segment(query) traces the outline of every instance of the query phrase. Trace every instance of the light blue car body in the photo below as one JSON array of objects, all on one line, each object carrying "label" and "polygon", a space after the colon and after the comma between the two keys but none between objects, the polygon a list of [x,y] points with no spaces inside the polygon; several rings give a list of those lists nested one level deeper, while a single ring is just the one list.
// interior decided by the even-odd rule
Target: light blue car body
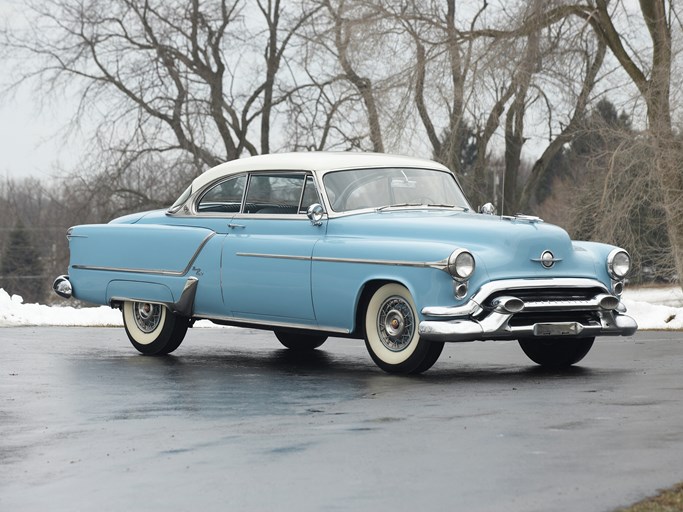
[{"label": "light blue car body", "polygon": [[[450,323],[448,332],[426,330],[423,334],[444,341],[514,338],[516,333],[500,330],[471,334],[464,322],[482,322],[475,309],[488,285],[506,283],[557,284],[563,288],[575,283],[618,298],[620,281],[610,274],[609,259],[617,248],[607,244],[572,241],[564,230],[534,218],[487,215],[460,208],[407,206],[383,209],[373,208],[335,214],[323,183],[323,173],[342,168],[419,167],[443,168],[436,163],[417,160],[393,160],[383,155],[314,155],[310,156],[292,155],[270,155],[248,165],[233,161],[195,180],[182,209],[133,214],[105,224],[75,226],[69,231],[70,261],[68,276],[75,297],[89,303],[118,306],[125,301],[160,303],[190,318],[273,329],[283,327],[362,337],[359,319],[365,290],[380,283],[401,283],[412,295],[421,324]],[[192,209],[191,201],[225,176],[267,170],[302,171],[314,178],[325,214],[315,223],[304,212],[293,215],[262,215],[243,213],[203,214]],[[453,289],[460,282],[447,271],[447,260],[456,249],[465,249],[473,255],[477,266],[467,281],[467,292],[459,298]],[[631,334],[636,324],[627,322],[621,303],[619,312],[611,306],[598,334]],[[555,258],[549,268],[540,263],[540,256],[548,250]],[[193,289],[189,301],[182,298],[190,283]],[[608,324],[619,319],[618,329]]]}]

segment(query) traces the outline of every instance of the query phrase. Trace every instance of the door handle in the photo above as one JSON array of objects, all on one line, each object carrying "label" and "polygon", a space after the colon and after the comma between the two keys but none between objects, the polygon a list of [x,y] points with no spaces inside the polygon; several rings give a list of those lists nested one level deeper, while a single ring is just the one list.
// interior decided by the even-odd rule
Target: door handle
[{"label": "door handle", "polygon": [[243,229],[247,226],[239,224],[229,223],[228,226],[231,229]]}]

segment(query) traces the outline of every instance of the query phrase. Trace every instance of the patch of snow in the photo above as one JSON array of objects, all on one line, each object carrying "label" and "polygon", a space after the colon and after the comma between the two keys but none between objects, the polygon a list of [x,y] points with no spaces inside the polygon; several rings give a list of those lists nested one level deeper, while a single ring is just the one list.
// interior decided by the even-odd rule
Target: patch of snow
[{"label": "patch of snow", "polygon": [[[0,287],[0,327],[29,326],[88,326],[119,327],[123,325],[120,311],[105,306],[77,308],[66,306],[50,306],[39,304],[25,304],[19,295],[10,295]],[[668,287],[664,288],[629,288],[624,292],[623,301],[628,310],[628,314],[634,318],[641,329],[660,330],[683,329],[683,292],[680,287]],[[220,327],[209,321],[203,320],[196,323],[194,327]]]},{"label": "patch of snow", "polygon": [[680,287],[665,287],[643,288],[628,288],[624,289],[623,298],[630,301],[644,302],[652,304],[670,306],[679,308],[683,306],[683,289]]},{"label": "patch of snow", "polygon": [[[78,308],[67,306],[51,306],[39,304],[24,304],[22,296],[16,295],[10,296],[4,289],[0,288],[0,327],[33,326],[77,326],[100,327],[123,327],[122,315],[120,311],[107,306]],[[194,327],[222,327],[205,320],[195,322]]]},{"label": "patch of snow", "polygon": [[123,325],[120,311],[105,306],[97,307],[78,308],[62,306],[50,306],[39,304],[24,304],[22,296],[16,295],[10,296],[5,290],[0,288],[0,327],[19,326],[99,326],[106,327]]},{"label": "patch of snow", "polygon": [[683,329],[683,307],[674,307],[642,301],[635,301],[624,298],[623,302],[627,309],[627,314],[635,319],[640,329],[655,330],[676,330]]}]

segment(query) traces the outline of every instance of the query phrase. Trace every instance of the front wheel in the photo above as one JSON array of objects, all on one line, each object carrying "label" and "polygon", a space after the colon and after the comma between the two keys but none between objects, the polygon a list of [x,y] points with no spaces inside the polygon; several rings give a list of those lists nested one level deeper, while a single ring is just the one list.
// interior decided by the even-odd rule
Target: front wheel
[{"label": "front wheel", "polygon": [[304,351],[313,350],[319,347],[327,340],[327,336],[311,334],[301,334],[293,332],[275,331],[275,335],[282,345],[290,349],[298,351]]},{"label": "front wheel", "polygon": [[123,305],[123,316],[124,326],[129,339],[134,347],[144,355],[162,355],[170,353],[179,347],[183,340],[189,325],[189,320],[173,314],[163,305],[144,302],[125,301]]},{"label": "front wheel", "polygon": [[420,338],[418,328],[419,321],[411,294],[404,286],[394,283],[381,286],[372,296],[365,311],[365,342],[369,353],[375,363],[383,370],[390,373],[420,373],[429,369],[437,360],[443,348],[443,343],[429,342]]},{"label": "front wheel", "polygon": [[577,363],[585,357],[590,350],[594,342],[595,337],[575,339],[571,339],[560,337],[553,337],[549,338],[526,338],[518,340],[521,348],[530,359],[541,366],[551,368],[565,368]]}]

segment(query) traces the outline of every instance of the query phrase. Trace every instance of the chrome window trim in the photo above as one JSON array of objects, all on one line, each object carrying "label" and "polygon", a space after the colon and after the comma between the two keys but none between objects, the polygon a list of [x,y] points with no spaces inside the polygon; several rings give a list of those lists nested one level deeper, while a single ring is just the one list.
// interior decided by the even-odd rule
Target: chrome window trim
[{"label": "chrome window trim", "polygon": [[440,172],[450,175],[467,204],[465,207],[455,206],[451,208],[443,207],[429,207],[425,206],[419,207],[405,207],[408,209],[434,209],[455,211],[459,212],[468,211],[473,211],[468,199],[457,177],[448,169],[416,165],[404,165],[399,167],[391,165],[379,165],[375,166],[354,166],[346,168],[338,168],[321,171],[312,171],[314,175],[318,175],[320,183],[319,191],[322,190],[324,196],[326,210],[329,218],[335,218],[358,214],[376,212],[378,208],[367,208],[350,210],[339,212],[333,210],[327,196],[327,191],[324,185],[324,177],[330,173],[360,170],[399,169],[397,168],[416,170],[422,170]]},{"label": "chrome window trim", "polygon": [[[324,203],[325,199],[321,193],[321,186],[314,171],[302,169],[298,170],[273,169],[271,170],[245,171],[223,176],[208,183],[200,189],[193,192],[185,203],[179,207],[175,213],[166,212],[167,214],[179,217],[193,217],[224,218],[245,215],[251,218],[291,218],[295,216],[305,216],[306,211],[301,211],[301,203],[308,177],[312,177],[313,185],[319,198],[323,203],[327,211],[329,210]],[[297,214],[263,214],[245,213],[244,210],[252,176],[263,175],[279,175],[278,174],[303,175],[303,183],[300,194]],[[246,181],[238,212],[202,212],[198,210],[199,203],[205,194],[209,192],[212,188],[228,180],[240,177],[245,175]]]},{"label": "chrome window trim", "polygon": [[[300,205],[304,190],[307,177],[310,173],[310,171],[300,170],[282,170],[274,169],[272,170],[261,170],[248,172],[248,178],[243,197],[243,201],[240,210],[238,214],[249,216],[249,218],[260,218],[269,215],[276,215],[285,216],[289,218],[297,216],[301,214],[300,209]],[[280,174],[285,174],[293,176],[303,176],[301,188],[299,196],[299,200],[297,206],[297,213],[291,214],[268,214],[248,213],[244,211],[247,203],[248,195],[253,176],[276,176]]]},{"label": "chrome window trim", "polygon": [[[186,217],[217,217],[217,218],[234,216],[236,212],[200,212],[198,209],[199,202],[211,189],[220,184],[231,179],[236,179],[243,175],[246,177],[246,181],[240,205],[240,212],[243,210],[246,193],[249,182],[249,177],[247,172],[241,172],[223,176],[209,183],[197,191],[193,192],[185,203],[185,207],[190,202],[187,214],[181,216]],[[187,209],[181,207],[178,211],[179,213]]]},{"label": "chrome window trim", "polygon": [[[373,170],[391,168],[396,166],[377,165],[375,166],[353,166],[322,170],[304,169],[279,169],[275,168],[268,170],[248,171],[240,171],[224,175],[208,183],[201,188],[193,192],[184,204],[179,207],[175,213],[167,212],[167,215],[182,217],[194,217],[198,216],[210,218],[221,218],[230,217],[243,212],[245,199],[249,184],[249,177],[253,174],[284,173],[302,173],[313,176],[313,180],[321,203],[325,209],[328,219],[339,218],[356,215],[376,212],[376,208],[370,208],[338,212],[333,212],[323,181],[324,176],[329,173],[353,170]],[[196,207],[201,196],[211,188],[219,183],[245,174],[248,180],[243,194],[240,212],[205,212],[198,212]],[[449,211],[455,213],[467,213],[460,207],[411,207],[406,209],[416,209],[434,211]],[[402,168],[409,169],[419,169],[449,173],[450,171],[434,167],[415,165],[403,165]],[[457,177],[452,176],[466,201],[467,197]],[[474,212],[468,202],[469,212]]]}]

